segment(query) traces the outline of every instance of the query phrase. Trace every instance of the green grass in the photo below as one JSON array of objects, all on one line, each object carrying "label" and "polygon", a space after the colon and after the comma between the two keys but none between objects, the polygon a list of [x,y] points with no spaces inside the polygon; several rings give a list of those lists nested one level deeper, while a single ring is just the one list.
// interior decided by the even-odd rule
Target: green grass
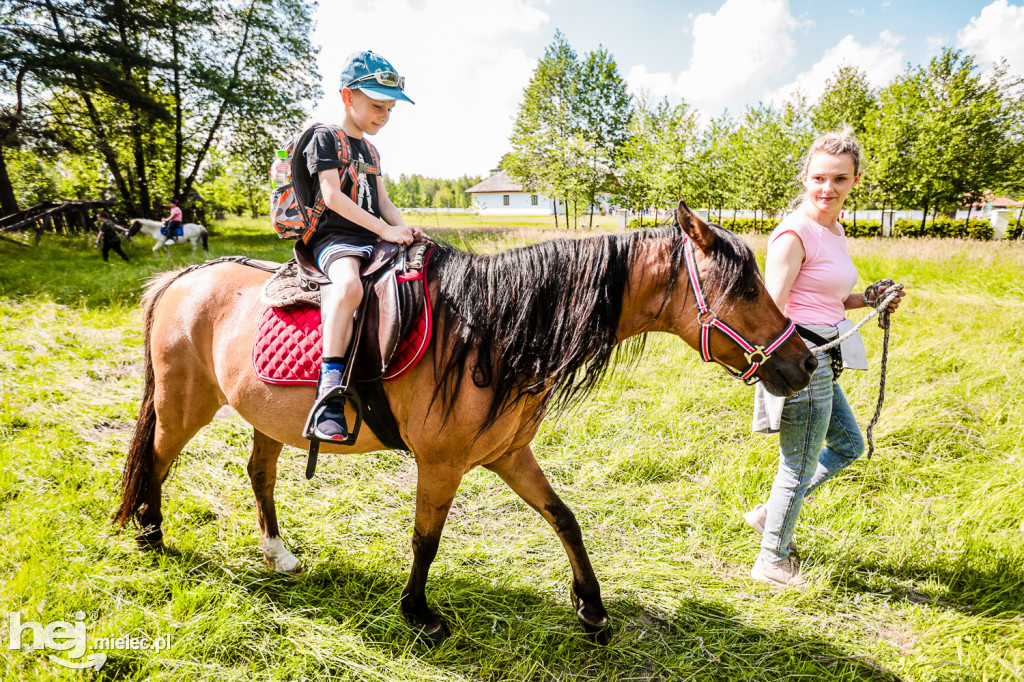
[{"label": "green grass", "polygon": [[[99,673],[64,671],[39,651],[10,650],[0,624],[0,680],[97,679],[280,680],[819,680],[1011,680],[1024,678],[1024,254],[1022,245],[944,240],[853,240],[850,248],[865,283],[888,274],[908,284],[910,294],[894,323],[886,404],[873,460],[858,462],[821,490],[803,511],[797,533],[810,584],[802,590],[771,591],[746,577],[758,544],[738,515],[767,494],[776,466],[776,439],[749,433],[751,390],[707,364],[675,337],[653,336],[640,363],[614,372],[579,408],[543,425],[534,448],[552,483],[578,517],[616,629],[610,645],[598,647],[581,636],[570,606],[568,561],[552,530],[496,477],[482,469],[467,474],[453,506],[428,585],[428,601],[448,622],[453,637],[436,650],[413,639],[396,606],[409,566],[416,472],[409,455],[393,452],[324,458],[312,483],[303,478],[304,452],[285,448],[276,498],[284,540],[307,568],[301,579],[272,575],[261,564],[252,494],[245,471],[253,431],[237,417],[215,420],[188,445],[165,488],[165,553],[139,552],[129,534],[115,535],[108,523],[140,393],[142,349],[135,303],[149,274],[206,258],[179,251],[171,262],[153,257],[140,239],[129,252],[134,262],[103,264],[94,247],[47,237],[38,249],[0,246],[0,619],[14,611],[43,624],[85,611],[89,636],[170,636],[167,651],[115,650]],[[233,253],[282,260],[289,250],[260,222],[237,220],[217,226],[210,256]],[[530,224],[501,230],[459,229],[440,234],[484,252],[558,234]],[[865,424],[877,392],[877,369],[843,374],[843,385]],[[880,357],[880,331],[871,324],[865,333],[871,359]],[[749,237],[762,257],[763,237]]]}]

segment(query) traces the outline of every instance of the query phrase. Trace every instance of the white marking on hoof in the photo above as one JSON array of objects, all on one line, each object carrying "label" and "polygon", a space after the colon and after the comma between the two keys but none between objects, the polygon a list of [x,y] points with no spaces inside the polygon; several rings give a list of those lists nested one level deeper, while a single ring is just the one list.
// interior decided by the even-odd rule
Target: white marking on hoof
[{"label": "white marking on hoof", "polygon": [[608,622],[608,617],[606,616],[602,617],[600,621],[594,622],[584,616],[583,613],[586,605],[581,605],[576,611],[577,618],[593,627],[604,627]]},{"label": "white marking on hoof", "polygon": [[301,565],[298,559],[286,549],[280,537],[276,537],[268,540],[261,540],[261,547],[264,557],[264,561],[269,567],[278,572],[294,574],[301,573],[302,569]]}]

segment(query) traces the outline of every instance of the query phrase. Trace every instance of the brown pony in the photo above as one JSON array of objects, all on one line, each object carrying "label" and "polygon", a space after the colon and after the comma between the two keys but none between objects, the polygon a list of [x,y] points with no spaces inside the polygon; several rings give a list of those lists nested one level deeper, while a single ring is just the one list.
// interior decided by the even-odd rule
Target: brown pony
[{"label": "brown pony", "polygon": [[[608,618],[576,518],[553,490],[529,447],[547,410],[568,406],[588,393],[622,349],[635,358],[647,332],[671,332],[697,349],[703,325],[715,316],[752,344],[775,347],[773,357],[752,359],[727,333],[711,330],[706,353],[726,368],[751,368],[772,394],[789,394],[806,386],[817,363],[800,339],[786,334],[789,324],[763,287],[753,254],[742,240],[719,226],[707,224],[680,202],[676,227],[574,240],[554,240],[489,256],[477,256],[440,246],[432,259],[430,285],[435,304],[435,338],[423,360],[403,378],[383,385],[403,439],[415,457],[418,474],[411,574],[401,597],[401,610],[417,631],[438,643],[449,635],[443,622],[427,605],[424,586],[452,500],[463,476],[479,464],[493,471],[552,525],[567,552],[573,573],[572,598],[580,625],[603,641],[608,637]],[[282,444],[306,448],[301,432],[313,395],[313,387],[267,385],[255,376],[250,355],[261,306],[261,288],[270,274],[237,262],[214,261],[209,264],[163,274],[151,283],[143,300],[146,359],[144,397],[122,480],[122,501],[113,519],[121,525],[137,522],[142,546],[161,543],[161,486],[176,456],[223,405],[229,404],[254,427],[254,446],[247,468],[255,495],[260,544],[266,563],[275,570],[298,573],[301,565],[281,541],[273,494]],[[323,445],[325,452],[358,453],[383,449],[383,444],[365,427],[353,447]],[[685,250],[691,250],[709,311],[699,315]]]}]

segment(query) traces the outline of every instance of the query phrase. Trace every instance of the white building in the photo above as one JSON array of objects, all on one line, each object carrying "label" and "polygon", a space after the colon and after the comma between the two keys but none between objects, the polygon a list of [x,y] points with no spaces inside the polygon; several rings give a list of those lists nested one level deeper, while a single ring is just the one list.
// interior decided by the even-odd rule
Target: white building
[{"label": "white building", "polygon": [[[473,197],[474,206],[482,216],[520,215],[553,215],[554,204],[551,199],[540,193],[524,191],[522,187],[511,178],[506,171],[501,170],[467,190]],[[559,201],[558,214],[564,214],[564,208]]]}]

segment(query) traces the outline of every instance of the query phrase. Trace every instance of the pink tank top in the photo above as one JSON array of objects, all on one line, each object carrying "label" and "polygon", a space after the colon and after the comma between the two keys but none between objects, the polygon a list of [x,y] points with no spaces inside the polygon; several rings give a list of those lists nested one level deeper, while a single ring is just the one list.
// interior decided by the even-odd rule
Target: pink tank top
[{"label": "pink tank top", "polygon": [[769,251],[778,236],[791,231],[801,239],[805,253],[805,259],[789,293],[784,312],[790,319],[799,324],[825,324],[834,325],[846,318],[843,301],[848,297],[858,278],[857,270],[846,248],[845,232],[840,225],[841,235],[834,234],[827,228],[813,221],[798,209],[785,218],[770,235],[768,242]]},{"label": "pink tank top", "polygon": [[182,221],[182,210],[177,206],[172,206],[170,210],[169,218],[172,220]]}]

